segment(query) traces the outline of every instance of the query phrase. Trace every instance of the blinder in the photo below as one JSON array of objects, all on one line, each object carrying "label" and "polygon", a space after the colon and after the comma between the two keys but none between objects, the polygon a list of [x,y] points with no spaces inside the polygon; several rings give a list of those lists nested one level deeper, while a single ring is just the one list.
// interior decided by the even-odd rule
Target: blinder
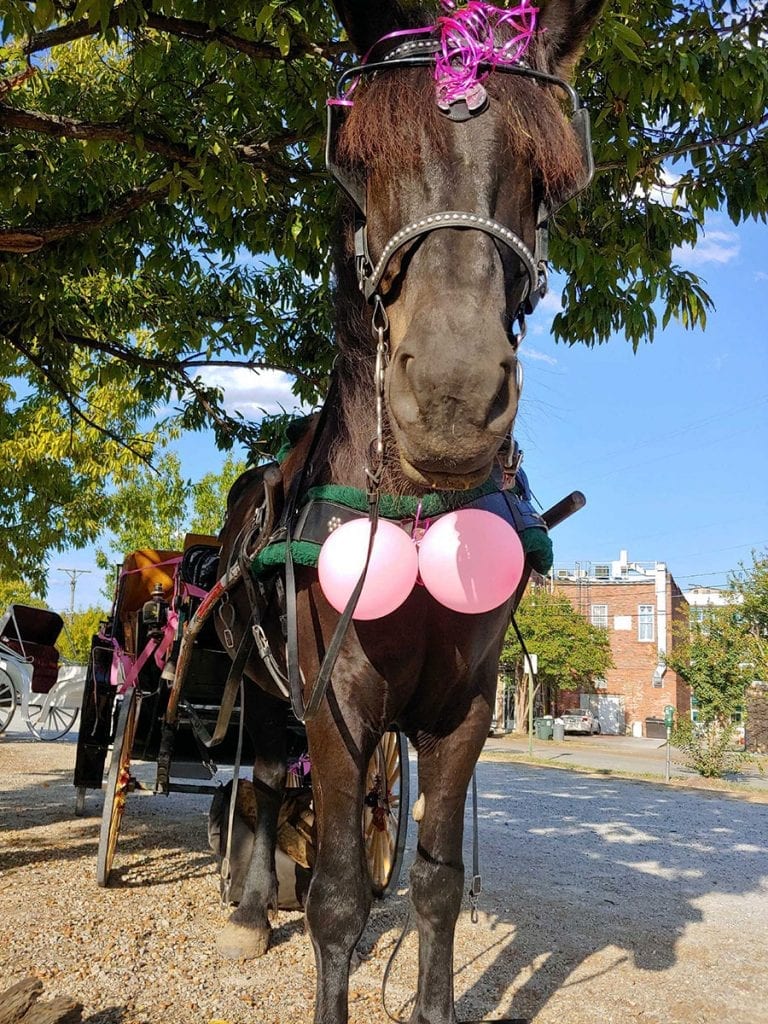
[{"label": "blinder", "polygon": [[[387,242],[375,265],[370,255],[367,234],[367,180],[364,170],[340,163],[337,158],[338,139],[344,123],[345,109],[352,105],[346,89],[351,81],[353,89],[360,77],[384,71],[433,65],[439,45],[436,39],[413,39],[399,45],[378,60],[362,64],[344,71],[337,81],[335,97],[328,101],[326,164],[328,171],[355,208],[355,254],[360,288],[368,301],[373,302],[392,257],[407,243],[440,228],[465,228],[482,231],[511,249],[527,273],[527,286],[517,316],[520,320],[532,311],[547,291],[548,221],[553,214],[587,187],[594,175],[589,112],[581,103],[580,97],[570,84],[559,77],[530,68],[523,64],[494,67],[497,73],[521,75],[556,87],[565,93],[571,108],[570,123],[581,148],[583,174],[572,190],[550,206],[542,203],[538,211],[534,251],[510,228],[475,212],[441,211],[429,214],[403,227]],[[481,110],[467,116],[481,116]]]}]

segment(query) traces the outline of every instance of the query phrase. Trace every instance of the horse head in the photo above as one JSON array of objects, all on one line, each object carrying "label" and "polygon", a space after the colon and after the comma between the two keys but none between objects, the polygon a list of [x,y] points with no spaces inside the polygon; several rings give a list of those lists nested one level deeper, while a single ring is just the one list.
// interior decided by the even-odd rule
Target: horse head
[{"label": "horse head", "polygon": [[[602,0],[550,0],[537,10],[521,5],[523,21],[507,19],[504,8],[477,2],[458,6],[453,26],[445,3],[442,22],[420,4],[351,0],[334,4],[356,50],[364,59],[339,90],[329,138],[329,162],[351,200],[345,251],[337,269],[340,295],[339,340],[342,355],[370,338],[369,327],[381,342],[386,331],[386,367],[382,386],[390,428],[406,478],[421,488],[464,489],[485,481],[513,425],[523,380],[518,355],[519,327],[546,289],[545,225],[548,215],[581,188],[591,173],[591,158],[574,128],[574,112],[563,109],[568,87],[554,80],[568,74]],[[466,20],[471,12],[491,22],[496,53],[524,52],[524,66],[515,58],[494,71],[471,56],[485,29]],[[434,57],[443,58],[443,81]],[[457,67],[464,81],[450,79]]]}]

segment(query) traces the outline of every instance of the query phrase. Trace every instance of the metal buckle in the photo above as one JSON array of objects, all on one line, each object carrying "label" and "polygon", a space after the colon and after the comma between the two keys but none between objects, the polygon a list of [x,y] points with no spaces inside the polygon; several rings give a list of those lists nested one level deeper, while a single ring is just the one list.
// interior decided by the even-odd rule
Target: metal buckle
[{"label": "metal buckle", "polygon": [[[234,624],[236,616],[234,609],[229,602],[229,596],[226,592],[222,597],[217,611],[220,619],[224,627],[222,637],[224,643],[228,650],[234,649],[234,636],[231,628]],[[225,610],[229,611],[229,616],[225,618]]]},{"label": "metal buckle", "polygon": [[264,661],[271,654],[270,646],[263,627],[259,623],[252,625],[252,632],[260,658]]},{"label": "metal buckle", "polygon": [[475,924],[478,922],[478,898],[482,891],[482,877],[477,873],[472,879],[471,885],[468,891],[468,895],[470,903],[470,915],[472,923]]}]

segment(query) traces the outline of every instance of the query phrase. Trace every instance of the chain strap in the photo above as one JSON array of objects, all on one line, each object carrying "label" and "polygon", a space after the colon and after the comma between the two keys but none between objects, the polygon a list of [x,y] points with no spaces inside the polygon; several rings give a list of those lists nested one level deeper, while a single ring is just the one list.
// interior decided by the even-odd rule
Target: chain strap
[{"label": "chain strap", "polygon": [[387,338],[389,323],[387,313],[380,295],[376,294],[373,301],[372,326],[372,333],[377,342],[374,375],[375,406],[376,412],[376,432],[369,449],[368,460],[365,469],[368,501],[372,519],[374,514],[373,509],[378,507],[378,497],[383,477],[384,463],[384,423],[385,377],[389,359],[389,348]]}]

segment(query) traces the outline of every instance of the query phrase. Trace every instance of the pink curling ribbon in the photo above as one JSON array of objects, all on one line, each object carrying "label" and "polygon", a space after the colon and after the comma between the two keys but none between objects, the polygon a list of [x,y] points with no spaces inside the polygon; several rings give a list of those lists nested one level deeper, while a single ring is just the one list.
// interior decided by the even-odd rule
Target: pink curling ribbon
[{"label": "pink curling ribbon", "polygon": [[[431,34],[435,27],[430,25],[422,28],[400,30],[389,33],[377,40],[361,59],[361,66],[366,65],[372,52],[384,42],[389,40],[417,35]],[[329,97],[326,102],[328,106],[341,106],[352,107],[354,104],[351,96],[360,81],[359,77],[354,79],[343,97]]]},{"label": "pink curling ribbon", "polygon": [[[535,33],[538,9],[525,0],[511,8],[501,8],[480,0],[471,0],[464,4],[449,0],[441,0],[441,5],[446,14],[440,16],[434,25],[392,32],[379,39],[363,58],[361,64],[365,65],[373,51],[383,42],[393,39],[440,32],[440,48],[436,56],[435,76],[438,104],[445,111],[458,100],[465,100],[470,110],[478,110],[484,103],[487,95],[482,84],[496,67],[515,65],[522,59]],[[351,96],[359,81],[356,77],[344,96],[327,99],[328,105],[353,106]],[[510,30],[510,38],[503,42],[497,40],[498,29]]]},{"label": "pink curling ribbon", "polygon": [[[436,57],[435,77],[437,86],[438,105],[445,110],[458,100],[465,100],[470,110],[476,110],[484,104],[487,95],[482,84],[496,67],[514,65],[521,60],[528,48],[535,32],[538,9],[525,0],[515,7],[503,9],[479,0],[471,0],[464,7],[450,0],[442,0],[442,6],[448,13],[438,18],[437,25],[440,31],[441,48]],[[510,38],[502,43],[496,40],[498,29],[508,29],[511,33]],[[482,72],[481,65],[487,65]]]}]

